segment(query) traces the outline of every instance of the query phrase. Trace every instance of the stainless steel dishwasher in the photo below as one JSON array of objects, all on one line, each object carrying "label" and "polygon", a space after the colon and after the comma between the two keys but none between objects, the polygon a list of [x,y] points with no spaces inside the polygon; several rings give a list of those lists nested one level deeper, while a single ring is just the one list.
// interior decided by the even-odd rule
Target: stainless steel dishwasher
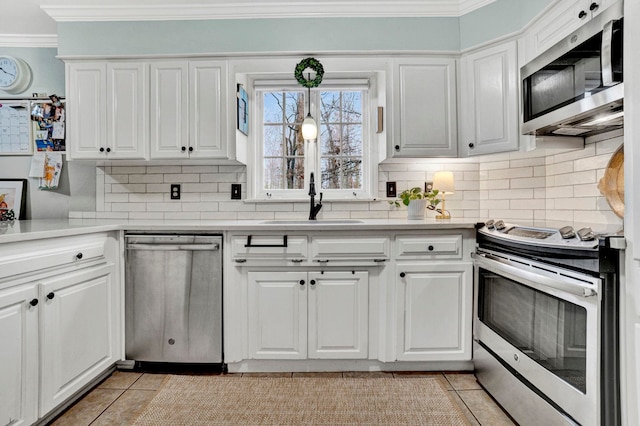
[{"label": "stainless steel dishwasher", "polygon": [[151,234],[129,232],[125,236],[126,248],[125,297],[125,345],[126,359],[141,363],[222,363],[222,239],[221,235]]}]

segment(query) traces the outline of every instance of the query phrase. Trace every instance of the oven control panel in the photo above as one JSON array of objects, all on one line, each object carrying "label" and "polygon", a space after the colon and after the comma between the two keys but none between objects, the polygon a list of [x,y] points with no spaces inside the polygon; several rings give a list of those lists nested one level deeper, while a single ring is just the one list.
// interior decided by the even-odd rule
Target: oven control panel
[{"label": "oven control panel", "polygon": [[596,234],[588,227],[580,229],[576,231],[570,226],[566,226],[559,229],[536,227],[529,227],[506,223],[502,220],[491,220],[486,221],[484,226],[477,231],[483,234],[494,237],[502,240],[522,243],[534,246],[565,248],[584,250],[593,250],[597,249],[599,242]]}]

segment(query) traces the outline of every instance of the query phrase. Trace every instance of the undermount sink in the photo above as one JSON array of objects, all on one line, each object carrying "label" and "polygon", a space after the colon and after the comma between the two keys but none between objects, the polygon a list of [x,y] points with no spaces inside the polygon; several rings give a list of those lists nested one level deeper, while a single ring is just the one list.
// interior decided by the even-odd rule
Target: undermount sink
[{"label": "undermount sink", "polygon": [[334,220],[267,220],[260,222],[263,224],[280,224],[284,225],[291,224],[289,225],[298,224],[320,225],[325,224],[346,224],[365,223],[361,220],[353,219],[336,219]]}]

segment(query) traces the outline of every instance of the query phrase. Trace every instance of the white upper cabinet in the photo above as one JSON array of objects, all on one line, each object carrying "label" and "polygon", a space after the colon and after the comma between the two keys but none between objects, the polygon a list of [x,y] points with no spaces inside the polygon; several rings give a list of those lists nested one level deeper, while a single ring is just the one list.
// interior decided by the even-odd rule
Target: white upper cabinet
[{"label": "white upper cabinet", "polygon": [[188,158],[188,150],[189,146],[188,137],[188,62],[169,61],[152,63],[150,80],[151,86],[150,96],[151,114],[150,118],[151,158]]},{"label": "white upper cabinet", "polygon": [[106,64],[102,62],[89,62],[87,63],[72,63],[66,65],[66,85],[68,89],[67,108],[67,148],[70,159],[106,159]]},{"label": "white upper cabinet", "polygon": [[516,41],[510,41],[505,43],[463,55],[461,59],[461,125],[460,156],[467,156],[517,150],[519,145],[519,105],[517,55]]},{"label": "white upper cabinet", "polygon": [[109,159],[143,159],[147,157],[149,128],[148,121],[148,66],[140,62],[129,62],[125,63],[107,63],[107,145],[106,149],[111,151],[107,154]]},{"label": "white upper cabinet", "polygon": [[227,153],[226,149],[225,132],[227,98],[226,93],[226,63],[222,61],[166,61],[151,63],[151,134],[151,159],[176,158],[226,158]]},{"label": "white upper cabinet", "polygon": [[619,2],[619,0],[566,0],[564,1],[559,1],[533,24],[524,39],[525,43],[525,61],[528,62],[545,51],[570,34],[582,25],[612,5]]},{"label": "white upper cabinet", "polygon": [[189,114],[190,130],[190,146],[195,150],[189,155],[193,158],[222,158],[227,157],[227,146],[225,142],[227,99],[225,85],[227,79],[226,63],[218,61],[199,61],[189,63],[189,92],[191,97]]},{"label": "white upper cabinet", "polygon": [[400,58],[393,61],[393,136],[388,143],[388,157],[399,158],[457,156],[456,60],[444,58]]},{"label": "white upper cabinet", "polygon": [[67,64],[67,85],[70,94],[67,99],[68,119],[68,152],[70,159],[146,159],[148,140],[148,83],[146,66],[142,63],[134,62],[80,62]]}]

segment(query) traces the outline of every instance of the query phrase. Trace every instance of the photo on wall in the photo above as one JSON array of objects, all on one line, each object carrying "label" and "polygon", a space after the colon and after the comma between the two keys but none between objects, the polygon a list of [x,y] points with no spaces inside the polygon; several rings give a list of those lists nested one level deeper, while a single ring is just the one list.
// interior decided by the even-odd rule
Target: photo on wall
[{"label": "photo on wall", "polygon": [[65,125],[66,119],[65,102],[54,95],[50,96],[51,102],[36,101],[32,102],[31,109],[31,119],[33,126],[33,135],[36,152],[50,151],[61,152],[66,152],[65,133]]},{"label": "photo on wall", "polygon": [[249,128],[248,125],[248,118],[249,114],[248,105],[248,96],[245,90],[242,85],[238,84],[237,97],[237,127],[243,134],[248,135]]}]

